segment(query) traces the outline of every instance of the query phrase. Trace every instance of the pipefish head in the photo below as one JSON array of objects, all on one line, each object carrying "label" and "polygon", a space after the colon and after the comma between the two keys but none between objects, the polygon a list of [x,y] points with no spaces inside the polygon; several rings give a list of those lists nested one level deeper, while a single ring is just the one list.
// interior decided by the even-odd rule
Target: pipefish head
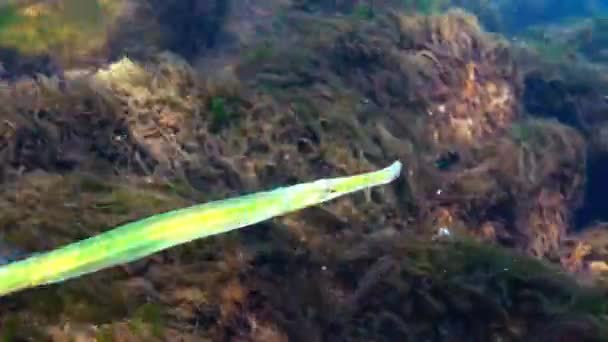
[{"label": "pipefish head", "polygon": [[402,167],[401,161],[397,161],[385,168],[380,170],[352,176],[329,179],[327,181],[326,187],[327,195],[332,198],[339,196],[366,189],[390,183],[400,176]]},{"label": "pipefish head", "polygon": [[325,202],[344,195],[358,191],[389,183],[398,178],[401,172],[402,166],[401,162],[397,161],[383,169],[358,175],[318,180],[311,183],[303,184],[294,187],[289,200],[295,205],[299,206]]}]

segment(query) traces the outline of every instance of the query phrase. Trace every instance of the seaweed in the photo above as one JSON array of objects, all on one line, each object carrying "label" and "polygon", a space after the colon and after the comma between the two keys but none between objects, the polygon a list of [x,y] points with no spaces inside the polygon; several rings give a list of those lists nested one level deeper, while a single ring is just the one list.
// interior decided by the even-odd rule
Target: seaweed
[{"label": "seaweed", "polygon": [[402,0],[403,5],[407,11],[412,11],[415,13],[419,13],[423,15],[430,15],[438,13],[445,8],[449,1],[441,0]]},{"label": "seaweed", "polygon": [[87,1],[68,1],[62,1],[60,6],[49,3],[37,3],[30,5],[15,5],[3,6],[0,22],[2,29],[0,33],[0,46],[5,49],[13,49],[26,56],[51,55],[65,66],[74,65],[95,55],[103,55],[104,44],[108,38],[107,23],[111,24],[119,15],[110,9],[114,4],[110,1],[99,2],[95,0]]}]

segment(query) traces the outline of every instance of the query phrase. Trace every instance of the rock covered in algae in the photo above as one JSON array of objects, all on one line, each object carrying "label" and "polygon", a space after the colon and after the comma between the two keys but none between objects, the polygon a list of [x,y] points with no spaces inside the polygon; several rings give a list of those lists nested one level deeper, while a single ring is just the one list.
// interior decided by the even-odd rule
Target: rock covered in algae
[{"label": "rock covered in algae", "polygon": [[[519,247],[535,255],[545,256],[556,252],[559,242],[569,229],[567,221],[579,203],[584,175],[585,143],[578,133],[564,126],[546,121],[537,122],[526,120],[519,111],[522,86],[508,43],[484,32],[473,17],[461,11],[452,11],[444,15],[429,16],[406,16],[394,13],[371,20],[336,20],[324,22],[308,18],[326,31],[324,38],[313,43],[305,38],[298,42],[297,58],[301,60],[297,66],[280,62],[280,57],[270,56],[264,65],[256,77],[267,85],[299,89],[307,87],[315,89],[322,109],[318,117],[331,123],[336,117],[364,133],[359,141],[376,140],[359,143],[363,156],[380,159],[387,155],[398,155],[409,167],[406,196],[420,217],[421,227],[433,231],[447,227],[455,231],[463,228],[480,237]],[[330,63],[320,61],[304,49],[308,44],[327,55]],[[303,115],[316,114],[309,101],[294,108]],[[346,95],[332,83],[346,82],[354,88]],[[301,34],[315,35],[302,24]],[[282,47],[277,45],[275,53],[280,56]],[[554,214],[541,216],[542,211]],[[307,62],[310,68],[302,71]]]},{"label": "rock covered in algae", "polygon": [[586,279],[590,273],[603,278],[606,260],[602,245],[604,232],[603,225],[605,209],[603,198],[605,191],[605,164],[606,138],[605,120],[606,104],[602,90],[606,83],[603,70],[607,68],[602,62],[586,55],[592,40],[592,20],[577,20],[565,25],[547,25],[527,33],[522,41],[513,48],[524,81],[525,89],[523,100],[524,109],[534,117],[556,121],[576,131],[586,144],[586,158],[580,159],[581,171],[584,163],[584,192],[578,196],[577,202],[583,206],[574,215],[569,215],[570,235],[561,244],[559,253],[552,258],[559,261],[569,270],[577,273]]},{"label": "rock covered in algae", "polygon": [[[58,341],[80,337],[104,341],[125,339],[139,341],[185,339],[277,341],[296,340],[375,340],[478,337],[483,340],[494,338],[510,341],[541,336],[552,342],[548,331],[561,337],[566,331],[580,340],[601,338],[606,312],[605,293],[579,285],[553,267],[497,248],[468,241],[448,241],[437,244],[406,234],[400,237],[371,234],[347,234],[351,227],[336,228],[335,221],[319,220],[318,215],[301,213],[301,220],[317,221],[315,236],[309,231],[308,240],[301,239],[282,224],[270,222],[249,230],[183,246],[138,263],[52,287],[36,289],[5,298],[0,306],[2,331],[14,338],[48,338]],[[31,250],[43,249],[104,229],[100,222],[111,224],[182,205],[183,199],[153,185],[125,184],[76,175],[56,176],[39,173],[26,177],[15,191],[8,189],[2,194],[2,218],[14,212],[13,222],[2,222],[2,229],[9,240]],[[36,238],[42,228],[52,240]]]},{"label": "rock covered in algae", "polygon": [[66,66],[84,62],[93,62],[107,50],[107,45],[112,28],[121,14],[122,2],[107,0],[100,1],[96,0],[75,1],[71,0],[60,1],[36,1],[30,4],[24,4],[17,2],[1,5],[0,10],[0,47],[4,49],[11,49],[26,57],[49,55],[58,62]]}]

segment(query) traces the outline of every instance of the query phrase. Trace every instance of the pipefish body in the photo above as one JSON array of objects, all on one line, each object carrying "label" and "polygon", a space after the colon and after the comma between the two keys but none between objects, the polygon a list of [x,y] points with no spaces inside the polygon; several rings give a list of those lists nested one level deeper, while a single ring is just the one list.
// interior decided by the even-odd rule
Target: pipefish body
[{"label": "pipefish body", "polygon": [[323,179],[208,203],[162,213],[147,218],[122,225],[103,233],[60,248],[0,267],[0,296],[5,295],[28,288],[60,282],[120,264],[127,263],[147,256],[159,251],[197,239],[234,230],[308,207],[320,204],[347,194],[392,182],[400,175],[402,164],[398,161],[383,169],[351,176]]}]

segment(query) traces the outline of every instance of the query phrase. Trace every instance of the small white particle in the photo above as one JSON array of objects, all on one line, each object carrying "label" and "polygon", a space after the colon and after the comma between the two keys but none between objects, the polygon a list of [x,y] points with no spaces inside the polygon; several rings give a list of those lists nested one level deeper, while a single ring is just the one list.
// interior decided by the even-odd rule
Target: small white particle
[{"label": "small white particle", "polygon": [[441,239],[446,239],[451,237],[451,232],[449,227],[440,227],[432,238],[433,242],[434,241]]},{"label": "small white particle", "polygon": [[440,227],[437,234],[440,236],[450,236],[451,234],[450,229],[446,227]]}]

